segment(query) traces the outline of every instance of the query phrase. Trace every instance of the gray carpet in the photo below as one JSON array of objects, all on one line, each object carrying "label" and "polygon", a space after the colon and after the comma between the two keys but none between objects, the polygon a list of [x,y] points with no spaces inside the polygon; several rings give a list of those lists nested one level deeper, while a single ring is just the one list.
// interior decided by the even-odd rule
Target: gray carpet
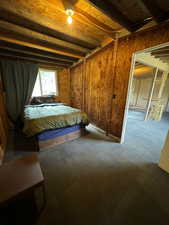
[{"label": "gray carpet", "polygon": [[[126,140],[124,144],[113,143],[110,139],[99,133],[89,125],[90,134],[77,140],[63,144],[55,148],[40,153],[39,157],[44,175],[46,180],[47,200],[47,205],[37,224],[40,225],[52,225],[56,224],[61,225],[149,225],[169,225],[169,174],[161,170],[157,165],[166,134],[169,127],[169,118],[167,114],[164,116],[163,120],[159,122],[153,121],[142,121],[143,116],[141,112],[130,111],[127,126]],[[10,151],[13,145],[9,145]],[[15,152],[12,156],[16,155]]]}]

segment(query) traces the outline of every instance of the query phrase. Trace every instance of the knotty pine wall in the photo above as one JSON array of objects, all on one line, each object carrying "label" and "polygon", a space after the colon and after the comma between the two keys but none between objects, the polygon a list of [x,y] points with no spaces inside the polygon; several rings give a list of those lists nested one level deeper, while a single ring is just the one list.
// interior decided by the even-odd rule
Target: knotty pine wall
[{"label": "knotty pine wall", "polygon": [[83,66],[84,68],[84,63],[82,63],[75,67],[70,70],[71,82],[70,86],[71,88],[71,93],[70,91],[71,97],[71,106],[82,110],[84,109],[83,103],[84,105],[84,93],[85,93],[83,89],[84,79],[85,81],[83,70],[84,72]]},{"label": "knotty pine wall", "polygon": [[58,88],[59,93],[57,94],[59,94],[56,99],[61,102],[66,103],[64,104],[70,105],[70,74],[68,69],[64,69],[62,70],[58,70],[57,72]]},{"label": "knotty pine wall", "polygon": [[[71,69],[70,73],[71,77],[71,98],[72,106],[79,108],[81,108],[86,111],[93,122],[99,127],[105,130],[109,130],[109,133],[117,137],[121,138],[124,115],[129,77],[132,55],[136,51],[155,46],[169,41],[169,23],[168,23],[154,27],[150,29],[138,32],[128,36],[119,39],[117,43],[117,51],[116,51],[113,43],[98,52],[90,58],[85,60],[80,64]],[[112,98],[113,94],[117,97]]]},{"label": "knotty pine wall", "polygon": [[94,124],[95,124],[100,128],[107,131],[108,122],[110,118],[112,93],[113,85],[113,69],[112,65],[114,50],[114,45],[112,42],[111,46],[108,46],[86,60],[79,65],[75,67],[70,70],[71,78],[71,102],[73,107],[76,107],[85,111]]},{"label": "knotty pine wall", "polygon": [[113,102],[112,108],[112,112],[111,125],[110,123],[112,133],[117,136],[121,137],[124,114],[124,113],[126,101],[129,76],[131,64],[132,54],[137,51],[152,47],[164,43],[169,42],[169,23],[167,24],[162,24],[164,25],[154,27],[148,30],[145,30],[120,39],[118,43],[117,53],[116,68],[115,72],[116,72],[115,76],[116,78],[115,80],[114,93],[116,93],[117,97]]},{"label": "knotty pine wall", "polygon": [[[146,107],[149,95],[153,80],[153,77],[142,77],[144,78],[138,77],[140,78],[134,77],[132,85],[132,90],[130,100],[130,105],[132,109],[139,108],[145,110],[146,110]],[[167,111],[167,107],[169,96],[169,77],[166,81],[163,92],[162,93],[162,102],[163,102],[165,106],[164,111]],[[153,94],[153,98],[158,98],[159,91],[160,85],[160,79],[158,78],[154,88]]]},{"label": "knotty pine wall", "polygon": [[132,89],[130,99],[130,105],[132,109],[137,108],[141,109],[146,110],[147,103],[149,95],[152,85],[153,77],[149,77],[145,78],[134,78],[132,82]]}]

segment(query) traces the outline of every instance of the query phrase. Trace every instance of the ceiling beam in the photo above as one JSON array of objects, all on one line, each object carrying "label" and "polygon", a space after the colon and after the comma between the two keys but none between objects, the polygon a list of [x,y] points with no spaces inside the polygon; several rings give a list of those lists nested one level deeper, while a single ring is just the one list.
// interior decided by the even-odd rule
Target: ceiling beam
[{"label": "ceiling beam", "polygon": [[84,33],[80,32],[76,29],[71,29],[66,25],[60,24],[49,18],[48,14],[49,13],[44,11],[44,16],[41,15],[32,10],[30,10],[22,5],[17,0],[13,0],[11,4],[11,0],[1,0],[0,9],[0,19],[13,23],[38,32],[47,35],[54,37],[58,39],[72,43],[91,50],[95,48],[99,45],[98,41],[90,37],[84,35]]},{"label": "ceiling beam", "polygon": [[39,56],[32,55],[25,53],[20,52],[13,50],[12,51],[8,49],[4,49],[0,48],[0,54],[3,55],[4,53],[4,55],[8,54],[6,55],[16,56],[28,58],[40,60],[53,63],[54,65],[54,63],[59,64],[64,66],[68,65],[67,66],[74,64],[71,62],[66,62],[61,60],[46,58]]},{"label": "ceiling beam", "polygon": [[53,69],[55,69],[59,71],[59,70],[63,70],[65,68],[63,67],[59,67],[55,65],[46,63],[38,63],[39,67],[40,68]]},{"label": "ceiling beam", "polygon": [[1,52],[0,54],[0,58],[3,59],[7,59],[18,60],[22,60],[28,62],[28,61],[31,62],[35,63],[40,64],[50,65],[58,68],[67,68],[67,66],[64,66],[59,64],[48,62],[41,60],[34,59],[30,58],[27,58],[18,56],[6,55],[8,54],[4,55],[1,55]]},{"label": "ceiling beam", "polygon": [[33,43],[30,43],[24,40],[25,41],[14,39],[16,38],[11,38],[10,36],[10,38],[4,35],[4,34],[2,35],[0,31],[0,40],[15,44],[22,46],[30,47],[33,48],[45,51],[54,53],[59,54],[65,55],[66,56],[75,57],[80,59],[84,57],[76,55],[69,53],[63,52],[57,49],[57,50],[52,48],[48,46],[44,46],[43,44],[43,46],[38,43],[37,44]]},{"label": "ceiling beam", "polygon": [[[109,36],[113,38],[115,37],[115,30],[110,26],[97,19],[96,17],[90,14],[86,11],[83,10],[83,9],[76,6],[76,2],[79,2],[77,1],[72,3],[71,0],[65,0],[67,1],[59,0],[58,1],[57,5],[56,2],[56,0],[50,0],[50,3],[53,3],[54,7],[59,11],[65,16],[65,2],[72,6],[75,13],[73,16],[73,20],[80,22],[82,24],[88,25],[88,26],[92,25],[92,27],[98,29],[98,30],[103,32]],[[61,7],[63,3],[64,7],[64,9]],[[61,6],[60,4],[61,2]]]},{"label": "ceiling beam", "polygon": [[1,49],[0,47],[0,54],[2,55],[15,56],[27,58],[29,59],[30,58],[36,60],[42,61],[44,62],[51,63],[63,66],[70,66],[74,63],[70,62],[66,62],[61,60],[48,59],[50,58],[47,59],[43,57],[39,56],[32,55],[28,54],[15,51],[14,50],[12,51],[5,49]]},{"label": "ceiling beam", "polygon": [[153,52],[150,54],[155,55],[168,55],[169,53],[169,48],[168,50],[164,50],[166,51],[162,50],[157,52]]},{"label": "ceiling beam", "polygon": [[[43,60],[51,61],[54,60],[58,60],[58,59],[51,57],[46,56],[44,55],[40,55],[33,52],[30,52],[17,49],[7,47],[1,46],[0,45],[0,50],[5,50],[16,53],[16,54],[20,54],[25,55],[26,53],[27,57],[29,55],[31,57],[36,57],[34,58],[39,57],[42,59],[43,57]],[[68,61],[61,61],[66,63]]]},{"label": "ceiling beam", "polygon": [[0,46],[1,53],[3,53],[3,49],[5,51],[9,51],[12,55],[14,52],[14,54],[22,56],[29,57],[37,59],[46,60],[46,61],[56,63],[54,62],[59,63],[60,63],[64,65],[72,65],[74,62],[67,61],[59,59],[53,57],[49,57],[44,55],[40,55],[33,52],[32,53],[27,51],[18,50],[18,49],[5,48]]},{"label": "ceiling beam", "polygon": [[136,25],[131,21],[120,11],[113,5],[111,1],[107,0],[102,1],[98,0],[86,0],[90,3],[95,7],[101,11],[107,16],[118,23],[129,31],[131,32],[137,30],[139,27],[139,25]]},{"label": "ceiling beam", "polygon": [[[82,9],[77,7],[74,7],[75,13],[76,13],[74,17],[76,19],[81,21],[79,22],[81,22],[93,25],[94,26],[100,30],[105,33],[109,36],[113,38],[115,37],[115,30],[109,26],[104,23],[103,23],[97,19],[93,16]],[[75,17],[76,15],[77,13],[77,17]]]},{"label": "ceiling beam", "polygon": [[158,57],[168,57],[169,56],[169,52],[168,54],[163,54],[165,53],[161,54],[163,53],[159,54],[152,54],[153,56]]},{"label": "ceiling beam", "polygon": [[163,60],[163,62],[168,64],[169,63],[169,59],[161,59],[162,62]]},{"label": "ceiling beam", "polygon": [[157,66],[160,70],[164,71],[168,71],[169,70],[169,66],[161,61],[159,58],[156,58],[149,53],[138,53],[140,54],[136,54],[136,61],[140,63],[148,66],[154,67],[156,68]]},{"label": "ceiling beam", "polygon": [[169,57],[169,55],[165,56],[154,56],[155,58],[164,59],[168,59]]},{"label": "ceiling beam", "polygon": [[153,17],[155,21],[159,23],[164,21],[168,19],[169,19],[169,12],[166,12],[159,8],[158,3],[157,5],[156,1],[152,0],[142,0],[143,3]]},{"label": "ceiling beam", "polygon": [[11,50],[17,51],[23,53],[25,53],[37,56],[41,56],[46,58],[55,59],[71,62],[77,62],[78,60],[78,58],[67,56],[63,55],[50,52],[45,51],[38,49],[33,48],[25,46],[20,46],[22,45],[15,44],[5,41],[0,40],[0,48],[3,49],[7,49],[13,51]]},{"label": "ceiling beam", "polygon": [[152,51],[152,53],[159,53],[169,51],[169,46],[166,46],[166,47],[158,49]]},{"label": "ceiling beam", "polygon": [[9,37],[11,37],[15,38],[19,40],[23,40],[32,43],[38,43],[42,45],[43,46],[49,46],[57,50],[72,54],[81,56],[85,56],[86,53],[89,52],[89,49],[85,49],[70,43],[65,42],[49,36],[48,35],[44,35],[26,28],[20,27],[22,26],[15,25],[11,23],[0,20],[0,34],[3,34]]}]

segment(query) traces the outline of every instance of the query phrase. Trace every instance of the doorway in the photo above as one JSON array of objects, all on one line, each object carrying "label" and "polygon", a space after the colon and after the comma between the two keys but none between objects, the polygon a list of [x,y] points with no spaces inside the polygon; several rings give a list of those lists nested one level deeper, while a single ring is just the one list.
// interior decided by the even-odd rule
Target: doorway
[{"label": "doorway", "polygon": [[158,46],[152,48],[137,52],[133,55],[129,85],[128,90],[128,96],[126,104],[125,119],[124,118],[122,137],[122,142],[127,142],[127,140],[131,138],[135,139],[139,138],[142,139],[142,143],[146,148],[149,146],[157,148],[161,151],[163,145],[169,128],[169,44],[166,44]]}]

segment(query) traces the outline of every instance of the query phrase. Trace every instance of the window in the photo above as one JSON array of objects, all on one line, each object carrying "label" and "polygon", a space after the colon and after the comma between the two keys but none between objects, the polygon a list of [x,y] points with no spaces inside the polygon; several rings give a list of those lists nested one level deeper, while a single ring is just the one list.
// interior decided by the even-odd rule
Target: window
[{"label": "window", "polygon": [[33,97],[37,96],[52,95],[58,95],[57,77],[57,72],[54,70],[49,70],[40,68],[38,74],[35,84],[34,89],[32,95]]}]

